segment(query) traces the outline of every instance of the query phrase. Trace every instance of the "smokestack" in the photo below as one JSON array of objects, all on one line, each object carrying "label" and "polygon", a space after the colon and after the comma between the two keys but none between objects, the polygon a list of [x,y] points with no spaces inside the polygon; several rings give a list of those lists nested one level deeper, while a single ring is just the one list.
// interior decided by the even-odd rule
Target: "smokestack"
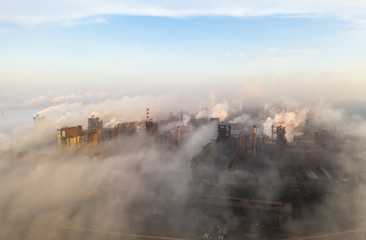
[{"label": "smokestack", "polygon": [[239,137],[239,146],[243,146],[243,137],[242,132],[240,132]]},{"label": "smokestack", "polygon": [[253,128],[253,145],[252,143],[253,151],[253,157],[256,157],[256,134],[257,128],[256,130],[256,125],[254,125]]},{"label": "smokestack", "polygon": [[181,142],[181,131],[180,126],[177,126],[177,136],[176,134],[177,142],[177,146],[179,146]]},{"label": "smokestack", "polygon": [[183,111],[181,111],[180,121],[183,122]]},{"label": "smokestack", "polygon": [[274,139],[274,125],[271,125],[271,139]]},{"label": "smokestack", "polygon": [[146,122],[150,122],[149,112],[149,108],[147,108],[146,111]]}]

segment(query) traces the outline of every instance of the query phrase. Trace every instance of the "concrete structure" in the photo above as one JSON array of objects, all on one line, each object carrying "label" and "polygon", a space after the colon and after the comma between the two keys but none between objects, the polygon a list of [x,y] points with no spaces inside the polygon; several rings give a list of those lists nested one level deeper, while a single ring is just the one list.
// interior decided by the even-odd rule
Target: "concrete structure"
[{"label": "concrete structure", "polygon": [[57,130],[57,136],[58,146],[61,147],[67,147],[75,151],[79,149],[82,145],[83,144],[92,143],[94,147],[98,145],[98,131],[96,130],[87,131],[83,130],[81,125],[80,125],[76,127],[68,127],[62,128]]},{"label": "concrete structure", "polygon": [[[339,175],[340,170],[336,163],[332,162],[331,156],[335,156],[337,144],[330,144],[333,138],[324,132],[322,137],[317,133],[310,132],[300,137],[295,137],[292,143],[286,141],[286,127],[280,123],[271,127],[270,137],[261,135],[258,130],[257,125],[253,125],[253,130],[245,135],[241,132],[237,135],[230,134],[230,128],[228,124],[220,123],[217,130],[218,135],[215,143],[209,143],[203,147],[202,151],[192,157],[191,164],[194,176],[200,189],[207,189],[198,201],[201,207],[210,209],[212,216],[218,215],[222,209],[226,209],[243,222],[255,221],[262,226],[270,226],[278,229],[293,217],[301,216],[302,212],[318,204],[331,192],[339,195],[340,188],[335,176],[341,179],[347,179],[346,173]],[[227,169],[237,172],[227,177],[228,182],[222,183],[221,175],[227,174]],[[328,144],[321,144],[324,140]]]},{"label": "concrete structure", "polygon": [[91,147],[97,147],[101,142],[114,139],[120,135],[130,135],[136,133],[138,124],[137,122],[121,123],[116,124],[113,128],[103,128],[103,121],[99,120],[99,118],[92,117],[88,119],[88,130],[83,130],[81,125],[74,127],[65,127],[57,130],[57,139],[59,147],[66,147],[75,151],[76,151],[86,146]]}]

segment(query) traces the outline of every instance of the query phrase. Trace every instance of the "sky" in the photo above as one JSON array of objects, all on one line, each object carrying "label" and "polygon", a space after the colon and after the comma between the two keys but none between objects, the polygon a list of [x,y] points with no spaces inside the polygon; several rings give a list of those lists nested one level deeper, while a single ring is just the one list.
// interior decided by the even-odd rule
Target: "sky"
[{"label": "sky", "polygon": [[366,2],[358,0],[339,1],[293,1],[289,0],[275,1],[264,0],[250,1],[198,1],[148,1],[144,0],[134,1],[95,0],[57,1],[28,0],[8,1],[0,0],[0,109],[9,109],[29,106],[30,101],[51,94],[53,98],[91,93],[97,95],[103,93],[111,96],[158,95],[169,93],[196,99],[214,94],[220,99],[226,96],[256,98],[283,96],[342,101],[365,100],[366,78]]}]

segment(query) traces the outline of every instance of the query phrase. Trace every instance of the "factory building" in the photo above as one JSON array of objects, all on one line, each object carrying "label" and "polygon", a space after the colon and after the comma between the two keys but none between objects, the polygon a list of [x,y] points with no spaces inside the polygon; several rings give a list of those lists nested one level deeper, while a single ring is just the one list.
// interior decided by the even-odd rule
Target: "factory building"
[{"label": "factory building", "polygon": [[[216,140],[205,145],[201,151],[192,158],[191,167],[197,182],[201,184],[200,189],[210,189],[218,183],[216,177],[228,170],[235,171],[230,181],[203,196],[198,200],[202,208],[208,207],[217,213],[219,208],[233,209],[234,216],[243,216],[244,221],[253,221],[253,215],[256,222],[265,226],[278,227],[285,223],[288,219],[301,216],[303,211],[310,209],[325,198],[326,194],[330,192],[338,193],[341,184],[334,179],[347,179],[346,174],[340,175],[336,164],[329,158],[330,152],[329,146],[338,146],[329,144],[331,138],[328,132],[324,133],[320,137],[318,132],[313,133],[307,132],[305,136],[295,137],[292,143],[286,141],[286,127],[280,123],[272,126],[271,136],[266,136],[259,134],[256,124],[251,128],[251,132],[245,134],[241,131],[237,134],[232,134],[232,125],[221,122],[217,126],[217,135]],[[244,128],[239,124],[233,127],[237,130]],[[227,192],[226,197],[222,198],[219,192]],[[239,180],[232,180],[237,176]],[[271,179],[272,174],[277,176]],[[253,175],[248,175],[249,171]],[[261,176],[260,180],[257,176]]]},{"label": "factory building", "polygon": [[87,145],[97,146],[99,140],[98,135],[98,131],[96,130],[83,130],[81,125],[80,125],[76,127],[68,127],[62,128],[57,130],[57,136],[58,146],[61,147],[67,147],[75,151],[79,149],[83,144],[89,144]]},{"label": "factory building", "polygon": [[[119,123],[112,127],[103,127],[103,121],[97,117],[91,116],[88,120],[88,126],[87,130],[84,130],[81,125],[73,127],[65,127],[57,130],[58,147],[66,147],[75,151],[85,147],[95,147],[99,144],[105,141],[115,140],[119,136],[136,134],[138,132],[143,128],[146,132],[146,133],[156,138],[158,143],[164,144],[170,147],[175,146],[179,146],[181,143],[181,137],[182,127],[173,124],[170,128],[158,131],[158,125],[150,116],[150,111],[148,107],[146,110],[146,121]],[[185,132],[187,128],[183,128],[183,132]],[[171,123],[170,120],[165,123]]]},{"label": "factory building", "polygon": [[81,125],[74,127],[65,127],[57,130],[57,139],[59,147],[65,147],[76,151],[82,148],[87,147],[97,147],[100,143],[104,141],[111,140],[122,134],[129,135],[133,134],[137,132],[138,122],[120,123],[116,124],[113,128],[107,128],[103,127],[103,121],[97,117],[91,116],[88,120],[88,130],[83,130]]}]

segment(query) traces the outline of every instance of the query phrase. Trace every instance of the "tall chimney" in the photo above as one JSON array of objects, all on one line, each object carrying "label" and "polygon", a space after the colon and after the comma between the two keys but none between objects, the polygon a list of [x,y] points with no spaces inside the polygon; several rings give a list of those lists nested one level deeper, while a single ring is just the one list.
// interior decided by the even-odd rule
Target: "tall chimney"
[{"label": "tall chimney", "polygon": [[181,142],[181,130],[180,126],[177,126],[177,136],[176,134],[177,142],[178,147],[179,146]]},{"label": "tall chimney", "polygon": [[180,120],[182,123],[183,121],[183,111],[181,111]]},{"label": "tall chimney", "polygon": [[271,125],[271,139],[274,139],[274,125]]},{"label": "tall chimney", "polygon": [[242,132],[240,132],[239,137],[239,146],[243,146],[243,137]]},{"label": "tall chimney", "polygon": [[253,157],[256,157],[256,131],[257,133],[256,125],[254,125],[253,128],[253,145],[252,143],[253,151]]},{"label": "tall chimney", "polygon": [[146,122],[150,122],[149,112],[149,108],[147,108],[146,111]]}]

